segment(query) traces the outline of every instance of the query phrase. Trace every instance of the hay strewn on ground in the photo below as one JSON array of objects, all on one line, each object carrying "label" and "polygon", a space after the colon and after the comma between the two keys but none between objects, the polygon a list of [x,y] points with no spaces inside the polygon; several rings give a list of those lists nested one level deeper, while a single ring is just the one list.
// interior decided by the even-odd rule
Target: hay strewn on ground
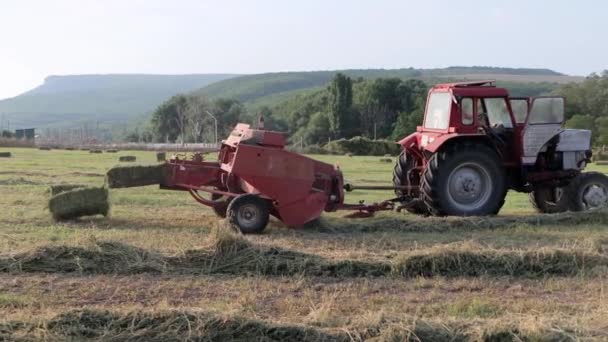
[{"label": "hay strewn on ground", "polygon": [[11,152],[0,152],[0,158],[10,158],[12,156]]},{"label": "hay strewn on ground", "polygon": [[52,195],[50,196],[54,196],[60,193],[72,190],[81,188],[85,188],[87,186],[80,184],[60,184],[58,185],[53,185],[49,187],[48,192]]},{"label": "hay strewn on ground", "polygon": [[30,252],[0,259],[0,271],[107,274],[157,273],[186,274],[225,274],[242,275],[352,277],[403,277],[408,278],[441,276],[454,277],[487,275],[521,277],[540,277],[548,275],[573,276],[581,274],[594,275],[598,270],[608,268],[608,255],[577,250],[545,249],[524,252],[495,250],[479,248],[448,247],[425,253],[409,254],[386,261],[336,260],[323,258],[319,256],[284,249],[263,247],[251,244],[244,237],[220,230],[211,246],[201,249],[184,251],[181,255],[167,256],[115,242],[97,242],[88,248],[63,246],[43,247]]},{"label": "hay strewn on ground", "polygon": [[107,216],[109,212],[108,190],[104,188],[80,188],[60,193],[50,198],[48,206],[55,220],[66,220],[84,216],[101,214]]},{"label": "hay strewn on ground", "polygon": [[106,183],[109,188],[124,188],[160,184],[164,178],[164,171],[165,167],[162,165],[147,165],[125,166],[116,166],[107,171],[106,176]]},{"label": "hay strewn on ground", "polygon": [[134,156],[120,156],[119,159],[120,162],[134,162],[136,161],[136,157]]},{"label": "hay strewn on ground", "polygon": [[593,332],[576,330],[545,323],[521,324],[510,322],[497,323],[489,320],[475,322],[483,328],[477,328],[469,322],[460,321],[437,322],[408,318],[401,321],[382,319],[364,322],[356,322],[343,329],[325,329],[304,325],[288,325],[253,319],[247,319],[237,316],[177,310],[156,312],[136,312],[118,313],[105,310],[92,310],[88,309],[67,311],[45,321],[15,321],[0,324],[0,339],[12,340],[18,338],[28,340],[62,340],[147,341],[183,341],[187,340],[206,341],[383,341],[431,341],[435,342],[480,341],[572,341],[592,336]]}]

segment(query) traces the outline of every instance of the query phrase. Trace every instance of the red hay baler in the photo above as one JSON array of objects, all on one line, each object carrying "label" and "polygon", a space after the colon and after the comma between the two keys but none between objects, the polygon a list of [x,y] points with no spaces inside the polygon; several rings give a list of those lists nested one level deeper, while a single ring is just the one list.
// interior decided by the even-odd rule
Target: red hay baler
[{"label": "red hay baler", "polygon": [[251,128],[248,124],[239,123],[222,144],[216,161],[205,161],[202,154],[196,154],[190,160],[173,157],[167,162],[164,182],[160,183],[162,189],[187,190],[199,203],[211,207],[218,216],[226,217],[231,225],[244,233],[258,233],[264,230],[271,214],[288,226],[297,227],[318,218],[323,211],[331,212],[340,209],[356,210],[355,216],[369,216],[375,211],[392,209],[394,201],[387,201],[370,205],[358,204],[344,204],[344,182],[342,174],[338,167],[303,156],[285,149],[286,137],[285,133]]}]

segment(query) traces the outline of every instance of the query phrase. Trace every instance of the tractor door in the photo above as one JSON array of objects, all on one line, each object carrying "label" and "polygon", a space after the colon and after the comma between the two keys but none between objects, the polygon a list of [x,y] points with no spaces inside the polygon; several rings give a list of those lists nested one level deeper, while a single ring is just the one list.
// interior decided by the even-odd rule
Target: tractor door
[{"label": "tractor door", "polygon": [[547,142],[563,130],[564,112],[564,97],[538,97],[531,99],[529,113],[522,134],[522,164],[527,165],[535,165],[538,154],[542,152]]},{"label": "tractor door", "polygon": [[508,99],[509,100],[515,121],[517,126],[524,127],[529,111],[529,98],[523,97],[513,97]]}]

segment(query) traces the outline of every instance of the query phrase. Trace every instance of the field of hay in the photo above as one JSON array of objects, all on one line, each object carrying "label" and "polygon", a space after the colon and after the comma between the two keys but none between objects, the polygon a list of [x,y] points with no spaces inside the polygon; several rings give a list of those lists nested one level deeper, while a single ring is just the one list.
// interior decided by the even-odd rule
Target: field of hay
[{"label": "field of hay", "polygon": [[[263,235],[242,237],[226,231],[211,211],[194,201],[187,193],[160,190],[154,186],[110,190],[111,212],[108,217],[99,216],[64,222],[54,222],[47,208],[49,186],[67,183],[101,187],[106,170],[117,164],[121,153],[3,148],[13,155],[0,161],[0,340],[53,340],[80,339],[156,341],[193,340],[419,341],[547,341],[608,340],[608,211],[548,216],[534,214],[526,195],[511,193],[498,218],[422,218],[402,213],[383,213],[369,219],[345,219],[342,213],[325,214],[320,221],[298,230],[284,228],[275,219]],[[393,163],[380,162],[380,157],[314,156],[325,161],[339,164],[348,180],[356,184],[382,184],[391,182]],[[347,195],[348,202],[382,200],[393,195],[387,191],[356,191]],[[128,151],[142,163],[156,163],[156,153]],[[608,166],[591,165],[590,170],[608,172]]]}]

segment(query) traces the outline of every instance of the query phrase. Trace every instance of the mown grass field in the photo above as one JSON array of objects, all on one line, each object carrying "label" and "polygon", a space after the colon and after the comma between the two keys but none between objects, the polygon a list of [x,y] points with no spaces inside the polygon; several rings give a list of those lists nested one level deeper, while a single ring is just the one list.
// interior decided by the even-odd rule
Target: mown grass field
[{"label": "mown grass field", "polygon": [[[67,183],[102,186],[106,170],[117,163],[119,155],[137,155],[138,162],[153,163],[156,155],[151,152],[128,152],[93,154],[83,151],[42,151],[34,149],[2,148],[14,157],[0,159],[0,340],[56,340],[92,338],[102,340],[392,340],[433,341],[608,340],[608,213],[604,211],[547,216],[534,214],[525,194],[510,193],[500,216],[491,218],[423,218],[401,213],[383,213],[368,219],[345,219],[342,213],[325,214],[320,221],[301,229],[287,229],[275,220],[263,235],[242,237],[227,232],[211,211],[195,202],[187,193],[160,190],[154,186],[111,190],[112,215],[55,223],[45,207],[49,196],[46,192],[49,185]],[[378,157],[315,156],[319,159],[339,164],[348,180],[356,184],[381,184],[391,182],[393,164],[380,162]],[[391,197],[390,191],[357,191],[347,194],[348,201],[377,201]],[[591,165],[590,170],[608,172],[608,168]]]}]

